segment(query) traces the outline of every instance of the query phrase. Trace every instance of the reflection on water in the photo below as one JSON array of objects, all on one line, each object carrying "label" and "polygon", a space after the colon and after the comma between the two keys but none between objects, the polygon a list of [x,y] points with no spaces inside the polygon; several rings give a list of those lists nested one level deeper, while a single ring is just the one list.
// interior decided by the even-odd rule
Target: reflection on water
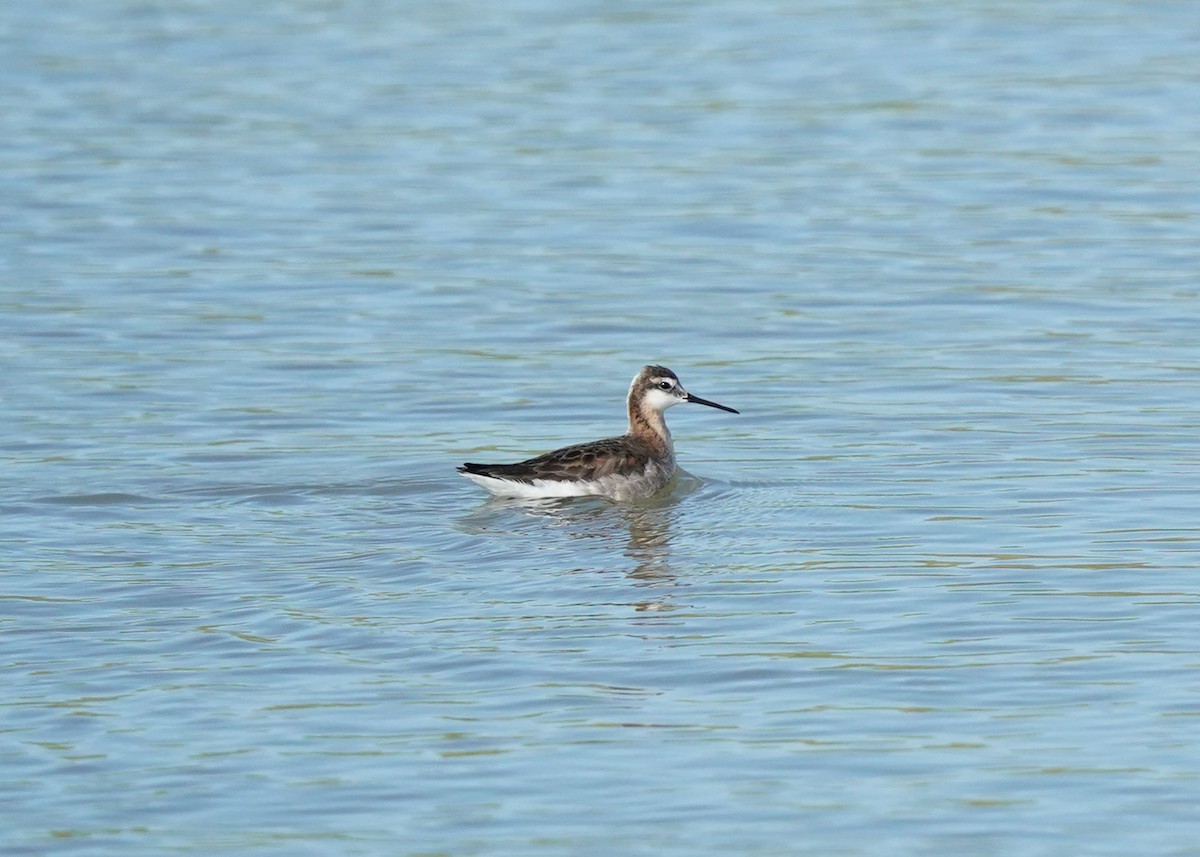
[{"label": "reflection on water", "polygon": [[670,586],[677,576],[671,562],[672,524],[680,504],[699,489],[703,481],[680,469],[668,485],[651,497],[632,503],[617,503],[604,498],[578,498],[528,499],[488,497],[476,508],[458,520],[458,526],[466,533],[501,535],[513,533],[515,515],[534,523],[537,531],[546,526],[569,540],[615,546],[620,545],[620,553],[632,563],[622,570],[628,577],[656,590],[654,599],[636,602],[637,609],[645,611],[670,610]]}]

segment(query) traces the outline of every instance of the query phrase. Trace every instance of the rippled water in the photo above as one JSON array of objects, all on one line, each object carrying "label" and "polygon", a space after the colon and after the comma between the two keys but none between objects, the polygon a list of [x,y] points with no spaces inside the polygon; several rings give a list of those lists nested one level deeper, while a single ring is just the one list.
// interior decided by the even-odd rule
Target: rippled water
[{"label": "rippled water", "polygon": [[[0,160],[0,442],[2,827],[6,854],[431,854],[1200,855],[1199,502],[1200,212],[1199,15],[1181,3],[700,2],[655,4],[90,3],[66,1],[5,7]],[[452,470],[463,459],[512,459],[621,430],[628,379],[649,360],[672,366],[691,390],[743,411],[671,410],[683,475],[644,504],[492,502]]]}]

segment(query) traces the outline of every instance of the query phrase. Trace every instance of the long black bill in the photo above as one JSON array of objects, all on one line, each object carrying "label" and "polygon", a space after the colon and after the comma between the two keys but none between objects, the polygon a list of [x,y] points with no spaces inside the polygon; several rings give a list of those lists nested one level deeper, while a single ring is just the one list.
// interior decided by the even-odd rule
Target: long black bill
[{"label": "long black bill", "polygon": [[688,393],[686,397],[687,402],[699,404],[711,407],[735,414],[741,413],[735,409],[707,400]]}]

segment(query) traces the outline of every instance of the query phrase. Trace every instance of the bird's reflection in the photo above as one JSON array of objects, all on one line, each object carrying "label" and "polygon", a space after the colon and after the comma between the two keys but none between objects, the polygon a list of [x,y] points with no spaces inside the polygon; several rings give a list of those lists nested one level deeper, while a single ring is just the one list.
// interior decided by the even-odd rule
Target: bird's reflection
[{"label": "bird's reflection", "polygon": [[671,561],[672,525],[678,513],[680,501],[700,485],[701,480],[680,470],[667,487],[651,497],[634,503],[616,503],[600,498],[580,498],[537,500],[490,498],[459,521],[462,527],[478,533],[513,528],[511,515],[519,514],[523,520],[564,530],[570,539],[620,541],[621,555],[630,561],[625,574],[653,597],[636,600],[633,605],[640,612],[659,612],[673,610],[672,591],[676,585],[676,574]]}]

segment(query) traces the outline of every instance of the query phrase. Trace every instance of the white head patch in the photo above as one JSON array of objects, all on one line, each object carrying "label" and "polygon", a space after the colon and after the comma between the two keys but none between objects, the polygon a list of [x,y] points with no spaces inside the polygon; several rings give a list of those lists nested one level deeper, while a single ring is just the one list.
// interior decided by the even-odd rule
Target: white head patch
[{"label": "white head patch", "polygon": [[645,402],[648,407],[657,411],[661,411],[684,401],[680,388],[674,382],[669,389],[662,389],[657,384],[648,389],[645,396]]}]

